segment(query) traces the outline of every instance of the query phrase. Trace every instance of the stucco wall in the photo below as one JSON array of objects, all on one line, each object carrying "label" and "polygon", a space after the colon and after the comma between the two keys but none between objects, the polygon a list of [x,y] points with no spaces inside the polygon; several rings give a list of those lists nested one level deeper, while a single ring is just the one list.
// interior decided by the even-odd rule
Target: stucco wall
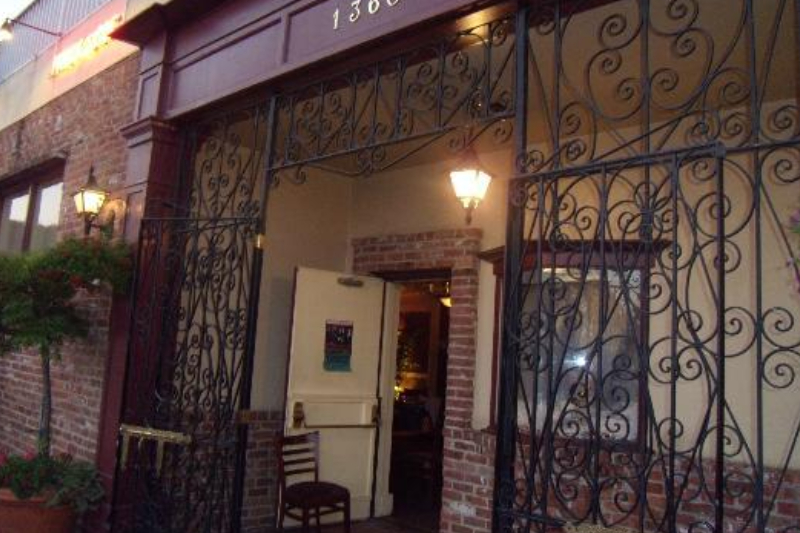
[{"label": "stucco wall", "polygon": [[349,217],[351,202],[351,182],[330,176],[319,176],[300,187],[286,182],[271,191],[268,207],[265,262],[263,275],[253,381],[253,408],[261,410],[281,410],[283,402],[295,268],[301,266],[339,271],[345,269],[348,251]]}]

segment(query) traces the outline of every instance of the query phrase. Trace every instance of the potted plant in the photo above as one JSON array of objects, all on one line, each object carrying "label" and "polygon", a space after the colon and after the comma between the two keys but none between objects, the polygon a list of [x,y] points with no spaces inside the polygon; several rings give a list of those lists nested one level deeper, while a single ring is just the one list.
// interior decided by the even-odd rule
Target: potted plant
[{"label": "potted plant", "polygon": [[[94,466],[65,457],[53,458],[51,454],[52,389],[50,372],[52,363],[59,360],[60,348],[64,342],[85,337],[89,331],[89,323],[81,314],[77,294],[82,291],[94,291],[105,285],[118,294],[127,290],[132,265],[130,248],[126,244],[105,239],[71,239],[63,241],[47,251],[28,254],[0,255],[0,355],[27,349],[36,349],[40,356],[42,383],[42,393],[36,451],[25,457],[2,457],[0,468],[0,521],[3,533],[22,533],[45,531],[52,533],[68,533],[73,530],[76,517],[101,500],[103,495]],[[41,520],[53,520],[43,526]]]},{"label": "potted plant", "polygon": [[31,453],[24,457],[0,455],[0,522],[3,532],[15,533],[30,532],[70,533],[74,530],[76,518],[97,505],[104,497],[104,490],[94,466],[90,463],[72,460],[69,456],[53,457],[36,453]]}]

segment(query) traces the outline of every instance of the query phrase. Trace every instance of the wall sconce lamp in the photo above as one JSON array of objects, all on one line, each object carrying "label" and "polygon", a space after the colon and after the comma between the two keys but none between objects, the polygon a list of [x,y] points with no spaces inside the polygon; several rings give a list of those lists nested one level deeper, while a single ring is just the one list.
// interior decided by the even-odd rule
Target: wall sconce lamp
[{"label": "wall sconce lamp", "polygon": [[84,235],[88,237],[92,228],[98,228],[104,236],[110,238],[113,233],[115,214],[113,210],[109,213],[108,220],[104,223],[97,223],[97,220],[104,206],[108,197],[108,192],[100,187],[97,183],[94,173],[94,166],[92,165],[90,169],[86,184],[73,194],[77,214],[84,219]]},{"label": "wall sconce lamp", "polygon": [[463,152],[462,156],[455,169],[450,172],[451,182],[456,196],[461,202],[466,212],[466,221],[467,225],[471,224],[473,211],[485,197],[488,188],[493,178],[483,169],[473,148],[470,146]]},{"label": "wall sconce lamp", "polygon": [[62,33],[47,30],[27,23],[17,19],[6,18],[2,25],[0,25],[0,42],[12,40],[14,36],[13,27],[18,25],[56,37],[61,37]]}]

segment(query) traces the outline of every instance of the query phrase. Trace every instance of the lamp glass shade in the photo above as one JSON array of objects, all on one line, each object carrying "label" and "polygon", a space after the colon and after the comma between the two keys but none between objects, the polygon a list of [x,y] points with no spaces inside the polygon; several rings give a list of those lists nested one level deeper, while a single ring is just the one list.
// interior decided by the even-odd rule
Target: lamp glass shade
[{"label": "lamp glass shade", "polygon": [[492,177],[478,168],[466,169],[453,170],[450,174],[451,181],[456,197],[461,201],[465,208],[477,206],[478,203],[484,199],[490,183],[492,181]]},{"label": "lamp glass shade", "polygon": [[13,40],[13,32],[11,27],[11,23],[7,20],[0,26],[0,42]]},{"label": "lamp glass shade", "polygon": [[107,197],[107,193],[100,189],[86,188],[79,191],[73,195],[77,213],[83,215],[87,214],[92,215],[98,215]]}]

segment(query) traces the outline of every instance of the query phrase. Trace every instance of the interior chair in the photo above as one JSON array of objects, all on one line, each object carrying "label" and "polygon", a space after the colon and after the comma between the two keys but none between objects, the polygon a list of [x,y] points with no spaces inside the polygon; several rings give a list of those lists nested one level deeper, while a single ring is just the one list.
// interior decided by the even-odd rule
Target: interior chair
[{"label": "interior chair", "polygon": [[[347,488],[336,484],[319,480],[319,431],[300,435],[281,437],[278,441],[279,503],[278,522],[278,531],[284,532],[284,521],[287,516],[301,522],[303,533],[309,532],[311,518],[315,520],[317,532],[321,532],[321,517],[331,514],[343,513],[344,532],[350,533],[350,494]],[[296,482],[292,482],[290,478],[302,478]]]}]

